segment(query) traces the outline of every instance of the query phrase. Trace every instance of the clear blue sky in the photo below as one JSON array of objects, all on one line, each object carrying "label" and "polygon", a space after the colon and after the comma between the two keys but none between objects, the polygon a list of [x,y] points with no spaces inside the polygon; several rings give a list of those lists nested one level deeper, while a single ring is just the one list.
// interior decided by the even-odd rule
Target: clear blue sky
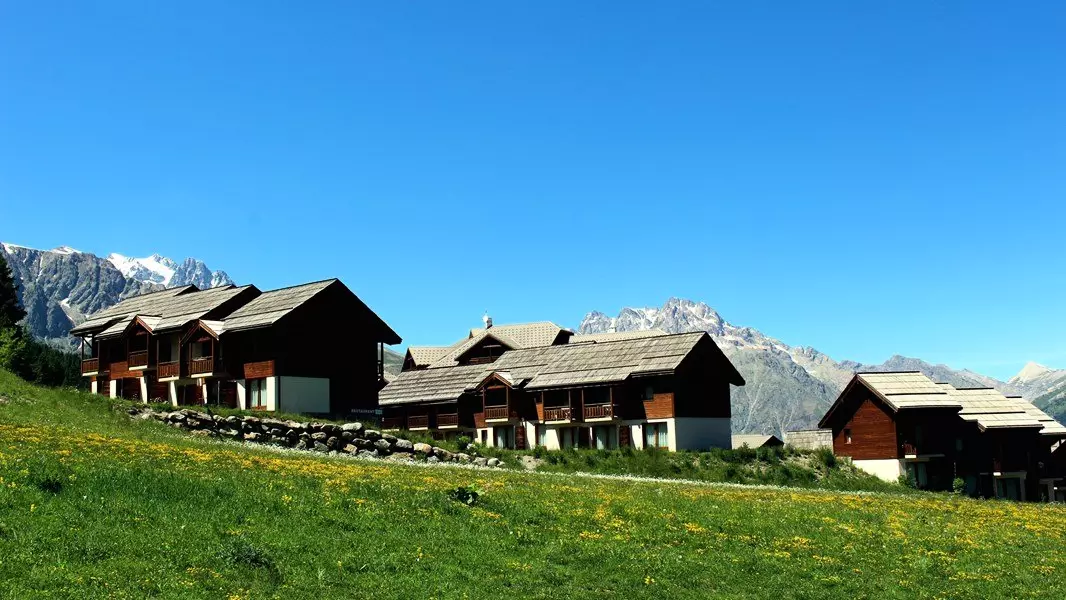
[{"label": "clear blue sky", "polygon": [[0,239],[36,247],[70,246],[100,254],[195,256],[263,289],[339,275],[411,344],[451,343],[487,309],[499,323],[550,319],[574,327],[593,308],[612,314],[625,305],[659,305],[672,295],[707,301],[729,320],[843,358],[879,363],[895,352],[1008,377],[1030,359],[1066,368],[1066,5],[1060,2],[667,2],[265,2],[58,2],[35,0],[0,5]]}]

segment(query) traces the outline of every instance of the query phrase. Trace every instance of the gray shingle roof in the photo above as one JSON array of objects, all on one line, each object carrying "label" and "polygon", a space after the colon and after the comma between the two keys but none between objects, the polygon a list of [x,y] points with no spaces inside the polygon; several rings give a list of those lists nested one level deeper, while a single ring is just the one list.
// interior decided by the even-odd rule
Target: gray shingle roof
[{"label": "gray shingle roof", "polygon": [[660,329],[650,329],[646,330],[621,332],[608,332],[592,334],[578,334],[571,337],[568,343],[572,344],[583,343],[593,343],[650,337],[655,337],[665,335],[668,333]]},{"label": "gray shingle roof", "polygon": [[856,376],[871,389],[877,393],[895,410],[906,408],[962,408],[960,402],[930,379],[920,372],[911,372],[903,373],[885,372],[883,373],[861,373]]},{"label": "gray shingle roof", "polygon": [[525,384],[524,389],[531,390],[562,386],[577,386],[616,383],[644,374],[672,372],[707,333],[701,332],[628,339],[590,344],[546,346],[507,351],[493,363],[480,365],[433,367],[423,370],[403,372],[379,393],[381,405],[458,399],[464,392],[471,391],[492,373],[502,373],[505,380]]},{"label": "gray shingle roof", "polygon": [[415,365],[418,366],[427,366],[440,359],[450,351],[454,347],[444,346],[437,347],[429,346],[410,346],[407,350]]},{"label": "gray shingle roof", "polygon": [[225,318],[225,327],[228,331],[266,326],[272,324],[292,311],[338,280],[333,278],[325,281],[316,282],[264,292],[256,298],[238,309]]},{"label": "gray shingle roof", "polygon": [[492,338],[498,341],[510,349],[518,349],[545,346],[550,346],[564,329],[551,322],[538,322],[536,323],[509,325],[501,325],[486,329],[482,328],[471,329],[469,338],[461,341],[451,347],[448,352],[433,363],[431,367],[443,367],[454,366],[462,355],[480,343],[487,338]]},{"label": "gray shingle roof", "polygon": [[[71,330],[72,334],[87,333],[98,329],[102,325],[108,327],[97,336],[106,337],[120,334],[135,316],[140,316],[153,332],[158,332],[181,328],[185,324],[197,320],[253,286],[238,287],[230,285],[203,290],[199,290],[193,286],[174,288],[130,298],[94,315],[90,320]],[[123,329],[115,331],[121,323]]]},{"label": "gray shingle roof", "polygon": [[469,365],[443,368],[435,368],[402,372],[379,392],[379,404],[383,406],[419,402],[449,401],[458,399],[465,391],[474,387],[486,376],[486,365]]}]

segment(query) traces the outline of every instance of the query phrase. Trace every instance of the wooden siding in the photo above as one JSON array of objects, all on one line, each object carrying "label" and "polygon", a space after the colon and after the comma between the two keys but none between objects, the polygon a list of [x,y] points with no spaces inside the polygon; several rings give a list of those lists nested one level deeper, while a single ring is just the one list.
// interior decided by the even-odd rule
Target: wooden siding
[{"label": "wooden siding", "polygon": [[275,360],[267,360],[265,361],[253,362],[244,364],[244,378],[249,379],[259,379],[274,376],[275,372]]},{"label": "wooden siding", "polygon": [[[872,397],[865,397],[850,418],[838,429],[834,427],[834,451],[837,455],[850,457],[855,460],[888,459],[900,457],[895,420],[889,409]],[[850,430],[851,444],[847,443],[847,434]]]},{"label": "wooden siding", "polygon": [[645,417],[649,419],[656,419],[671,418],[675,416],[674,393],[658,393],[654,395],[652,401],[643,401]]}]

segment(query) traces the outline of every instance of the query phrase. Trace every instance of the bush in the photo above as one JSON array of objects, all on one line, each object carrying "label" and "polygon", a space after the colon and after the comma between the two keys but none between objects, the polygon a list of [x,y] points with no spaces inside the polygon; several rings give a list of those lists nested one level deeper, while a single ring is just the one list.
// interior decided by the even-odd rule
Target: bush
[{"label": "bush", "polygon": [[477,504],[483,493],[480,489],[474,486],[460,486],[448,492],[448,497],[452,500],[468,506],[473,506]]},{"label": "bush", "polygon": [[965,493],[966,489],[966,484],[964,479],[957,477],[952,480],[952,489],[955,494],[961,494]]},{"label": "bush", "polygon": [[814,453],[816,460],[827,469],[832,469],[836,467],[838,463],[837,457],[836,457],[831,448],[822,447],[817,449]]},{"label": "bush", "polygon": [[456,442],[457,446],[459,452],[463,452],[469,448],[472,444],[473,440],[469,436],[461,435],[456,438]]}]

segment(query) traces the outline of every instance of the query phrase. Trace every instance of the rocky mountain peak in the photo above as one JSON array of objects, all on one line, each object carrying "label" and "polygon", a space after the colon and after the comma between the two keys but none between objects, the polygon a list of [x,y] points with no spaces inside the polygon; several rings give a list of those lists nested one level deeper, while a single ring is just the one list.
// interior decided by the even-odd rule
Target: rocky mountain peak
[{"label": "rocky mountain peak", "polygon": [[1019,373],[1010,379],[1008,383],[1017,384],[1022,384],[1027,383],[1047,374],[1053,370],[1037,362],[1029,361],[1019,372]]}]

